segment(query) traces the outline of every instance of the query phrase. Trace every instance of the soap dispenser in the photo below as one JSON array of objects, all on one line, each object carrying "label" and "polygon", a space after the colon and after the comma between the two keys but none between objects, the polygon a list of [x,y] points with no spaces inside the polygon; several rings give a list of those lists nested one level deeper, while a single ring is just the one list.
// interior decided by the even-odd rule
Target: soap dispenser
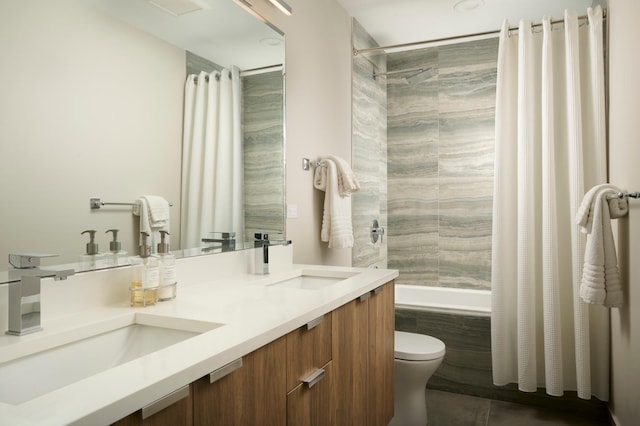
[{"label": "soap dispenser", "polygon": [[169,252],[169,243],[165,242],[165,236],[170,234],[166,231],[159,231],[161,236],[161,241],[157,246],[157,257],[159,262],[160,276],[160,284],[158,290],[158,301],[164,301],[172,299],[176,297],[176,287],[177,283],[176,274],[176,263],[175,256]]},{"label": "soap dispenser", "polygon": [[95,236],[96,230],[86,230],[81,233],[82,234],[88,233],[90,239],[86,246],[86,253],[80,257],[81,269],[84,270],[89,270],[93,269],[106,267],[106,257],[104,253],[99,253],[99,249],[98,245],[95,241]]},{"label": "soap dispenser", "polygon": [[126,251],[122,250],[121,243],[117,238],[119,230],[117,229],[111,229],[104,232],[107,233],[112,232],[112,241],[110,241],[110,253],[106,254],[106,260],[107,266],[120,266],[128,264],[128,255]]},{"label": "soap dispenser", "polygon": [[130,291],[130,300],[131,306],[144,306],[157,304],[157,293],[159,282],[159,275],[158,258],[151,256],[151,248],[147,241],[149,234],[145,232],[141,232],[141,242],[138,255],[130,259],[132,272]]}]

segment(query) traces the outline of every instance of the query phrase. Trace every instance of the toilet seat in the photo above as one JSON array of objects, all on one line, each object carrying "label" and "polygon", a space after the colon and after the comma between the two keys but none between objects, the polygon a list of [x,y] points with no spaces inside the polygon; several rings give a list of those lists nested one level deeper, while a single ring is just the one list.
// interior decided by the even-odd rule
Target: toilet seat
[{"label": "toilet seat", "polygon": [[395,331],[394,336],[395,340],[394,349],[396,359],[412,361],[422,361],[438,359],[444,356],[445,352],[445,344],[440,340],[434,337],[421,334],[398,331]]}]

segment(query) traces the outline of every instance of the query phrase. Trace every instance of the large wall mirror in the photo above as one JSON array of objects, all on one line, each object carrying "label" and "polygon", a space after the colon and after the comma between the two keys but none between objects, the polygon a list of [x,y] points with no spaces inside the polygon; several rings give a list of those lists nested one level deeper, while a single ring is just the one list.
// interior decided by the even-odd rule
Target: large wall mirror
[{"label": "large wall mirror", "polygon": [[[203,234],[236,231],[235,248],[241,248],[255,232],[265,232],[284,240],[284,35],[270,24],[244,9],[240,0],[198,0],[182,1],[148,0],[25,0],[0,2],[0,50],[4,60],[0,72],[0,257],[5,263],[9,253],[40,252],[60,255],[42,264],[77,263],[89,240],[85,230],[94,230],[100,252],[109,252],[110,229],[118,229],[122,248],[132,255],[137,252],[140,220],[129,205],[107,204],[93,210],[89,202],[94,197],[105,203],[133,203],[143,195],[159,195],[171,203],[169,222],[171,250],[186,255],[221,251],[221,246],[210,244],[203,250],[199,241],[185,244],[181,234],[188,219],[201,216],[200,211],[184,212],[185,182],[183,142],[185,126],[185,99],[189,74],[217,69],[235,71],[241,82],[240,102],[242,115],[234,121],[243,138],[240,164],[241,199],[214,203],[215,209],[227,214],[233,204],[241,203],[243,228],[234,230],[223,224],[201,230]],[[225,189],[232,184],[219,178],[217,185]],[[206,172],[200,180],[209,183]],[[0,269],[9,269],[7,262]]]}]

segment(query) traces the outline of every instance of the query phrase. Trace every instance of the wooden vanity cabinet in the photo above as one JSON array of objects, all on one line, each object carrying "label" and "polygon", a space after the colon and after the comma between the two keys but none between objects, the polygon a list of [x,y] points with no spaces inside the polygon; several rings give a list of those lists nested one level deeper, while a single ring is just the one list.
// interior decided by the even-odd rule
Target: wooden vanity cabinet
[{"label": "wooden vanity cabinet", "polygon": [[388,425],[394,414],[394,344],[395,322],[395,298],[394,281],[375,289],[368,301],[368,312],[369,316],[368,329],[369,334],[368,369],[367,377],[368,381],[368,420],[367,425],[374,426]]},{"label": "wooden vanity cabinet", "polygon": [[[169,400],[164,408],[152,414],[147,414],[147,408],[139,410],[126,417],[119,420],[112,425],[117,426],[136,426],[140,425],[147,426],[189,426],[193,425],[193,390],[192,385],[177,391],[176,394],[181,393],[177,397],[167,396]],[[158,401],[150,406],[162,402]]]},{"label": "wooden vanity cabinet", "polygon": [[330,312],[293,331],[286,336],[287,340],[287,425],[292,426],[304,425],[313,426],[330,426],[331,403],[330,394],[332,343],[331,335],[332,331],[332,313]]},{"label": "wooden vanity cabinet", "polygon": [[249,354],[242,357],[242,366],[231,373],[210,384],[210,377],[206,376],[193,383],[194,392],[193,417],[195,425],[237,425],[282,426],[286,425],[286,372],[284,366],[286,358],[286,335]]},{"label": "wooden vanity cabinet", "polygon": [[332,384],[331,400],[333,405],[331,425],[387,425],[393,417],[394,377],[394,330],[395,326],[394,301],[394,283],[390,282],[344,305],[333,312],[332,349],[333,353]]},{"label": "wooden vanity cabinet", "polygon": [[287,426],[331,426],[331,396],[332,362],[329,362],[321,367],[325,377],[313,384],[301,383],[287,394]]},{"label": "wooden vanity cabinet", "polygon": [[141,425],[185,425],[282,426],[387,425],[393,416],[394,348],[394,285],[392,281],[303,326],[206,376],[192,383],[190,395],[143,421],[139,412],[120,420],[118,426]]}]

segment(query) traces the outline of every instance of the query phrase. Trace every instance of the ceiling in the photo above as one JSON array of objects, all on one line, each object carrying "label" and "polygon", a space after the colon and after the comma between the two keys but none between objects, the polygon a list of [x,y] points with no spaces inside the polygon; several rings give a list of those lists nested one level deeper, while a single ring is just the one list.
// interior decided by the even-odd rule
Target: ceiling
[{"label": "ceiling", "polygon": [[[217,64],[224,67],[235,65],[243,70],[284,63],[284,35],[254,17],[232,0],[84,0],[101,10],[133,26],[185,50],[188,50]],[[193,11],[175,15],[156,5],[193,6]]]},{"label": "ceiling", "polygon": [[430,40],[496,30],[500,29],[505,18],[514,26],[523,18],[535,22],[540,22],[543,16],[549,15],[554,19],[562,19],[564,9],[575,9],[579,15],[584,15],[587,8],[595,1],[591,0],[468,0],[457,8],[462,9],[465,4],[476,3],[481,5],[472,10],[457,10],[454,6],[461,0],[337,0],[369,33],[379,45],[384,46]]}]

